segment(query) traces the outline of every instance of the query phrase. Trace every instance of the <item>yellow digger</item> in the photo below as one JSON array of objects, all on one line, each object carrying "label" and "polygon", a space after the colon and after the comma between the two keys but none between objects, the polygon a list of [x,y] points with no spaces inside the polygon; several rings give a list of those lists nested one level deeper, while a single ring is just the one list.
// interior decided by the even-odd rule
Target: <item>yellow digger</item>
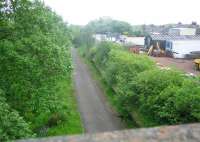
[{"label": "yellow digger", "polygon": [[160,48],[160,45],[157,41],[156,46],[155,48],[152,44],[150,47],[147,54],[148,56],[152,56],[159,57],[164,56],[165,52],[164,50]]},{"label": "yellow digger", "polygon": [[196,70],[200,70],[200,59],[196,59],[194,60],[195,68]]}]

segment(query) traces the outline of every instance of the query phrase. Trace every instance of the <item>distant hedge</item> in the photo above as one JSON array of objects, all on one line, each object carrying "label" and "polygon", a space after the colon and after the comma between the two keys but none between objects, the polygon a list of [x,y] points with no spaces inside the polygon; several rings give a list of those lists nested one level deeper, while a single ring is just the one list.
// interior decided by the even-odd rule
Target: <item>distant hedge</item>
[{"label": "distant hedge", "polygon": [[110,87],[111,87],[115,90],[116,94],[113,98],[118,107],[121,115],[126,118],[132,117],[132,113],[137,110],[141,115],[147,117],[149,122],[153,122],[154,123],[144,124],[144,126],[148,126],[166,124],[174,124],[194,122],[200,122],[200,82],[199,78],[194,78],[186,76],[185,74],[179,71],[172,69],[169,70],[159,69],[152,60],[148,57],[144,55],[138,55],[130,53],[124,50],[119,45],[107,42],[103,42],[92,48],[86,48],[85,56],[91,61],[92,61],[99,70]]}]

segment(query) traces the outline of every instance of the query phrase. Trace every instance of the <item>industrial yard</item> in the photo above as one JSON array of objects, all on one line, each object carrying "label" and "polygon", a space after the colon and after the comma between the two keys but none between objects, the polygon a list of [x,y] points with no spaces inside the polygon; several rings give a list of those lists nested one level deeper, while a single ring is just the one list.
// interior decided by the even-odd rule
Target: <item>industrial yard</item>
[{"label": "industrial yard", "polygon": [[157,65],[161,67],[170,67],[168,68],[172,67],[172,68],[174,67],[181,70],[190,75],[199,75],[200,73],[200,72],[195,69],[193,60],[182,59],[178,59],[167,57],[151,57],[152,59],[156,61]]}]

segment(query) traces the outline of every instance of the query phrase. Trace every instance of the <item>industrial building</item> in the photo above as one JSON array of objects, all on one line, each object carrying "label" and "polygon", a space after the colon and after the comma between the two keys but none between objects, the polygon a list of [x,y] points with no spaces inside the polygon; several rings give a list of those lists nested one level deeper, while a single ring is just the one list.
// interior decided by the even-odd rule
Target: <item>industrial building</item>
[{"label": "industrial building", "polygon": [[198,35],[196,35],[196,29],[194,28],[170,28],[168,34],[152,34],[145,37],[145,45],[144,47],[150,50],[148,54],[155,53],[154,55],[171,56],[175,58],[184,58],[191,57],[192,54],[197,53],[200,55],[200,36]]}]

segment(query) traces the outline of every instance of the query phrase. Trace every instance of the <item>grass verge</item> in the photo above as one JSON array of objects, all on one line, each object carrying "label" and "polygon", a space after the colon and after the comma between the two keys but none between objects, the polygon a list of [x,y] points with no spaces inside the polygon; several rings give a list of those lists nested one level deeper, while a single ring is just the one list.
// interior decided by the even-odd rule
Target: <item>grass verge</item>
[{"label": "grass verge", "polygon": [[68,109],[69,110],[64,110],[62,111],[67,111],[68,115],[67,119],[68,120],[64,121],[56,126],[52,127],[48,129],[48,135],[51,136],[61,135],[72,134],[76,134],[83,133],[83,128],[80,117],[80,114],[78,110],[76,99],[75,100],[73,81],[72,83],[71,79],[64,79],[66,80],[61,80],[58,84],[59,87],[58,92],[57,92],[60,97],[61,104],[62,103],[67,103]]}]

